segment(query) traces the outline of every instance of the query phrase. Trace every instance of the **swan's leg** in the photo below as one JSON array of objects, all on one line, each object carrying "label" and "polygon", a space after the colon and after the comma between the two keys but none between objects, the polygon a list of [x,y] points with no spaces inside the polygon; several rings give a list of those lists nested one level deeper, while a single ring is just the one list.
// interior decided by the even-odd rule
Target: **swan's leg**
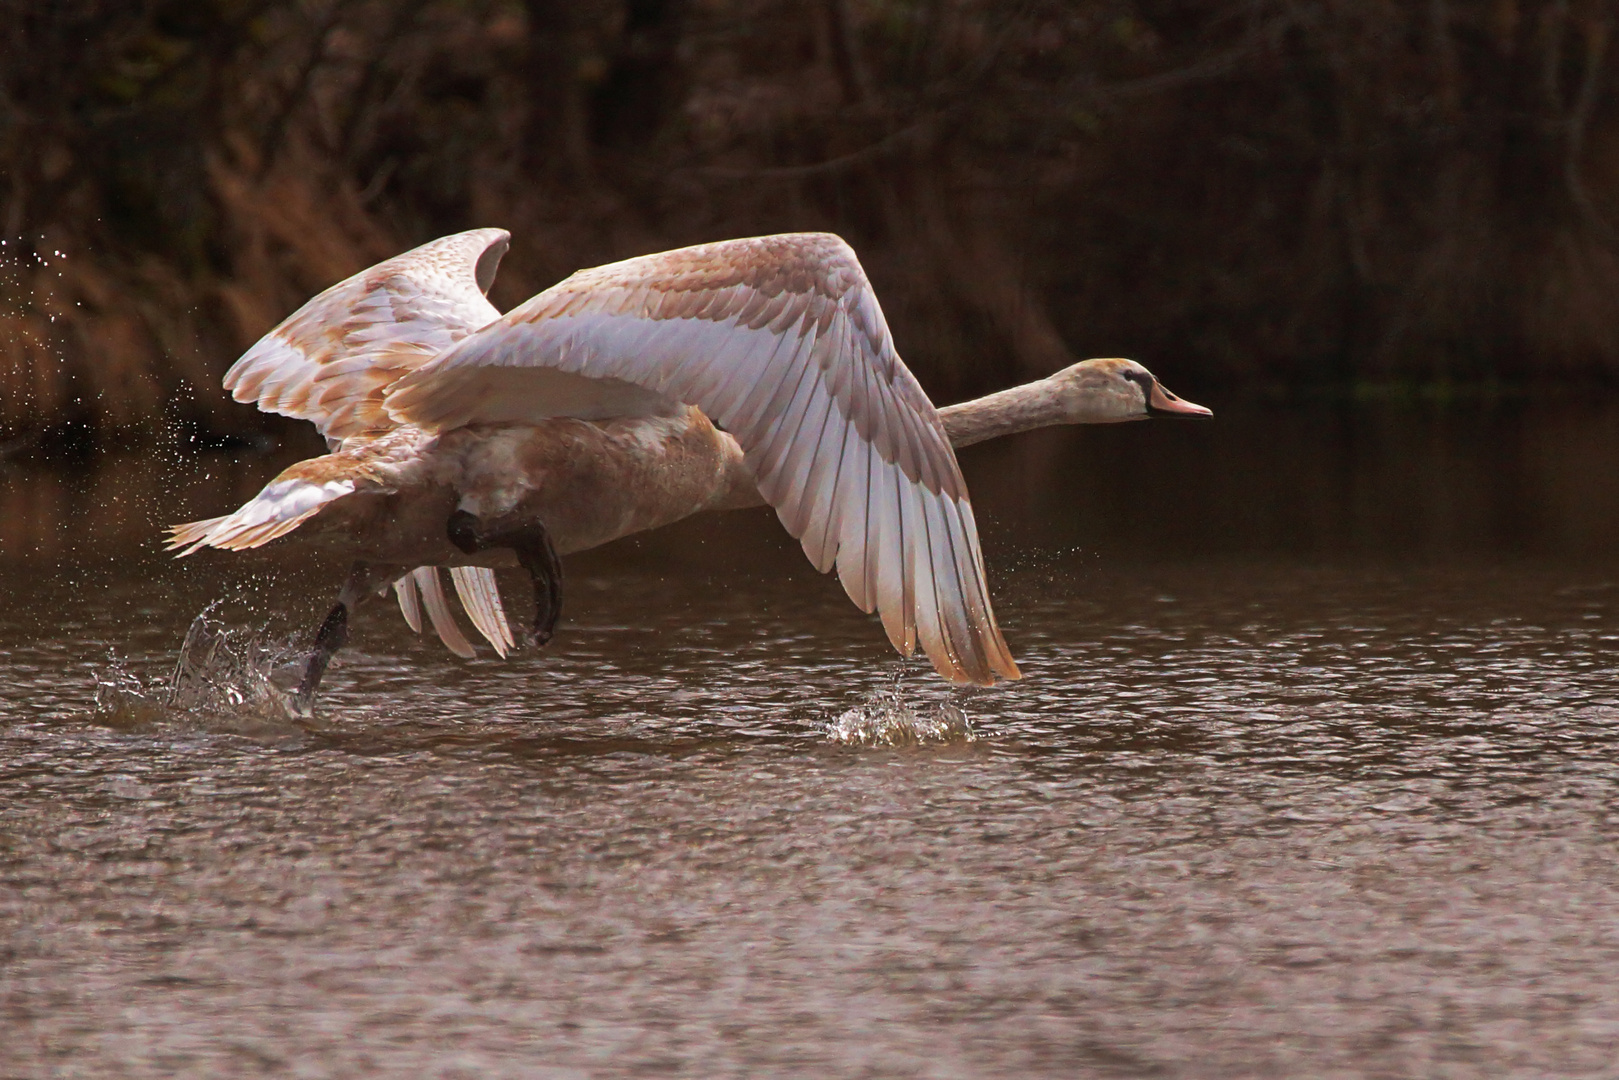
[{"label": "swan's leg", "polygon": [[542,646],[552,639],[561,612],[563,573],[559,557],[544,527],[536,525],[534,534],[520,539],[519,543],[513,546],[521,564],[530,575],[534,585],[536,605],[535,634],[536,645]]},{"label": "swan's leg", "polygon": [[465,511],[456,510],[448,521],[448,534],[452,543],[468,554],[503,548],[512,550],[533,581],[537,611],[534,626],[535,644],[542,646],[552,639],[561,610],[563,573],[560,559],[546,530],[538,522],[521,530],[488,532],[478,519]]},{"label": "swan's leg", "polygon": [[333,655],[347,643],[349,632],[349,618],[352,611],[368,593],[376,572],[365,564],[355,563],[341,590],[337,601],[317,631],[313,647],[305,663],[302,677],[292,699],[293,710],[301,716],[311,716],[314,696]]}]

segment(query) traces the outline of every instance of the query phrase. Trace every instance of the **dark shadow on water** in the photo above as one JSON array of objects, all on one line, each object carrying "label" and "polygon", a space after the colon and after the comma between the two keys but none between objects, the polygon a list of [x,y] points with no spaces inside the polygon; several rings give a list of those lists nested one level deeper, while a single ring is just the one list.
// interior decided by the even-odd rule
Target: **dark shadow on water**
[{"label": "dark shadow on water", "polygon": [[[1168,421],[1043,431],[973,447],[962,453],[986,546],[1001,565],[1107,557],[1356,559],[1443,561],[1459,558],[1613,559],[1619,527],[1619,470],[1603,467],[1619,455],[1619,401],[1516,398],[1446,401],[1251,401],[1219,407],[1213,422]],[[0,461],[0,567],[59,565],[83,570],[110,559],[168,576],[159,541],[164,526],[233,509],[296,457],[282,452],[268,455],[109,454],[78,470]],[[587,569],[639,563],[725,571],[739,551],[753,558],[795,550],[765,511],[704,518],[582,557]]]}]

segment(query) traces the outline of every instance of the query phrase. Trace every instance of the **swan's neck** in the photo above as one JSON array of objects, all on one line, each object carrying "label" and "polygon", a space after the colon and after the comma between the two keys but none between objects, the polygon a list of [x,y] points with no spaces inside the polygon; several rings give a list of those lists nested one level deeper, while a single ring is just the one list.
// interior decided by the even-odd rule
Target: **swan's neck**
[{"label": "swan's neck", "polygon": [[1049,377],[967,402],[942,408],[939,413],[952,446],[956,449],[990,439],[1063,423],[1067,421],[1060,395]]}]

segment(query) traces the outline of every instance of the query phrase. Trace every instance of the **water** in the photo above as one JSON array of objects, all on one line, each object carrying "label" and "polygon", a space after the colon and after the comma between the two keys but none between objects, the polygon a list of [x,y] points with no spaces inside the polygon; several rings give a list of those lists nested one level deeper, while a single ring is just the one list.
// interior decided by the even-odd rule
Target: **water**
[{"label": "water", "polygon": [[[195,485],[15,472],[0,478],[0,498],[63,508],[0,577],[0,1076],[830,1076],[1607,1076],[1619,1054],[1619,690],[1619,566],[1599,545],[1619,498],[1558,468],[1562,448],[1613,461],[1615,426],[1598,417],[1354,414],[1326,437],[1320,411],[1283,421],[1258,408],[1218,431],[1158,427],[1028,441],[967,461],[984,514],[999,613],[1027,678],[997,691],[951,691],[920,664],[892,660],[880,632],[755,516],[702,524],[573,561],[564,629],[549,649],[464,663],[412,636],[386,604],[363,610],[312,725],[289,722],[251,693],[328,601],[338,574],[220,560],[173,566],[137,542],[148,521],[215,511],[273,463],[201,459],[215,477]],[[175,658],[194,616],[209,611],[232,635],[173,703]]]}]

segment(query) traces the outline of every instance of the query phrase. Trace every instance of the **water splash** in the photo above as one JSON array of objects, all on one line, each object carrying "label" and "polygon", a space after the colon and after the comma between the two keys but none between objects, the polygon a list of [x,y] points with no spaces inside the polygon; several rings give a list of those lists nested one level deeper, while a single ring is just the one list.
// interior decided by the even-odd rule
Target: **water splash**
[{"label": "water splash", "polygon": [[212,606],[194,618],[172,671],[163,679],[143,679],[115,655],[107,668],[96,672],[94,715],[97,721],[120,728],[141,727],[162,722],[186,721],[201,726],[247,732],[267,728],[284,730],[289,722],[297,719],[287,691],[276,682],[296,653],[289,643],[273,640],[264,631],[228,627],[212,617]]},{"label": "water splash", "polygon": [[858,705],[847,710],[827,725],[827,735],[834,742],[858,746],[909,746],[933,743],[971,742],[978,738],[965,712],[953,702],[945,701],[926,706],[908,703],[899,685],[869,693]]}]

